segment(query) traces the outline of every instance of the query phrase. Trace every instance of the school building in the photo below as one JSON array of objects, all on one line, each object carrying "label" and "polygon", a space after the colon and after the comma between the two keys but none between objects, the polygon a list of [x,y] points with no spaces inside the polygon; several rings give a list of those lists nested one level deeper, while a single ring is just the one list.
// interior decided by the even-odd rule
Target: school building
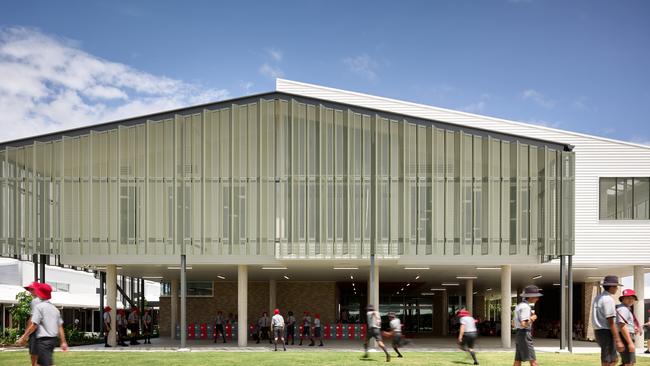
[{"label": "school building", "polygon": [[[650,264],[650,147],[626,142],[303,83],[277,79],[276,91],[1,143],[0,254],[21,259],[56,257],[59,262],[100,271],[107,304],[116,309],[117,275],[161,281],[160,326],[162,336],[173,336],[178,331],[181,345],[185,347],[188,324],[212,323],[218,309],[237,320],[236,334],[243,335],[262,313],[278,306],[284,314],[291,309],[300,321],[303,312],[318,313],[325,324],[358,322],[366,303],[379,304],[380,312],[397,311],[408,332],[424,336],[445,335],[452,331],[454,311],[464,306],[482,320],[496,320],[502,329],[510,329],[511,310],[525,284],[538,284],[546,295],[536,309],[542,319],[558,321],[562,347],[571,347],[571,325],[583,321],[589,338],[590,304],[603,274],[634,275],[635,288],[643,299],[643,273]],[[501,331],[503,346],[510,347],[510,331]],[[248,337],[237,336],[238,345],[246,346]]]}]

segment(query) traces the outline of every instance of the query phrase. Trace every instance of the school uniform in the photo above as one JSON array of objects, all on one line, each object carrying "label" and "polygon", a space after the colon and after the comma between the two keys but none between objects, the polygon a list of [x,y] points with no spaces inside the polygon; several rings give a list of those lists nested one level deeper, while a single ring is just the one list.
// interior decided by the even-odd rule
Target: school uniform
[{"label": "school uniform", "polygon": [[310,338],[311,340],[310,346],[313,346],[313,340],[311,337],[311,326],[312,322],[311,317],[307,315],[303,317],[302,323],[303,327],[303,334],[300,340],[300,345],[302,345],[303,339],[304,338]]},{"label": "school uniform", "polygon": [[374,311],[368,311],[366,315],[367,325],[366,344],[369,339],[374,338],[377,342],[382,341],[380,330],[381,326],[381,319],[378,313]]},{"label": "school uniform", "polygon": [[[623,304],[616,305],[616,316],[617,318],[616,322],[619,326],[627,328],[633,343],[636,330],[635,326],[636,320],[633,313],[628,307]],[[626,341],[626,338],[624,337],[622,332],[619,332],[622,341],[624,345],[624,351],[620,352],[619,353],[621,357],[621,364],[631,364],[636,363],[636,357],[635,352],[631,352],[629,349],[629,345]]]},{"label": "school uniform", "polygon": [[58,340],[59,328],[63,323],[59,310],[49,301],[42,301],[34,307],[34,312],[32,316],[32,323],[36,324],[38,327],[35,333],[35,350],[38,357],[37,364],[41,366],[48,366],[53,365],[53,352]]},{"label": "school uniform", "polygon": [[145,337],[145,343],[151,344],[150,339],[152,327],[152,320],[153,320],[151,315],[147,313],[145,313],[142,317],[143,328],[143,332]]},{"label": "school uniform", "polygon": [[614,299],[609,292],[605,291],[594,299],[592,307],[592,324],[594,328],[596,340],[601,349],[601,362],[606,363],[614,362],[618,359],[614,339],[607,319],[616,317],[616,309]]},{"label": "school uniform", "polygon": [[401,346],[402,344],[402,329],[401,322],[399,318],[396,317],[391,320],[390,320],[389,324],[392,334],[392,342],[393,346],[395,349]]},{"label": "school uniform", "polygon": [[[532,336],[531,332],[532,328],[532,323],[531,319],[532,313],[532,309],[529,303],[525,299],[515,307],[514,314],[514,324],[516,332],[515,341],[516,348],[515,357],[515,361],[527,361],[536,360],[536,355]],[[521,324],[522,321],[528,321],[528,325],[524,327]]]},{"label": "school uniform", "polygon": [[279,339],[283,339],[284,337],[284,326],[285,324],[283,316],[280,314],[276,314],[272,317],[271,322],[272,327],[273,331],[273,334],[274,338]]},{"label": "school uniform", "polygon": [[226,340],[224,327],[225,319],[223,315],[219,314],[216,316],[215,323],[215,333],[214,338],[215,336],[214,342],[216,343],[217,338],[219,333],[222,335],[223,343],[226,343]]},{"label": "school uniform", "polygon": [[287,330],[287,336],[286,340],[288,344],[288,340],[290,336],[292,340],[292,344],[294,344],[295,336],[295,327],[296,321],[295,316],[291,315],[289,315],[286,322]]},{"label": "school uniform", "polygon": [[110,311],[104,311],[103,315],[104,329],[105,345],[108,346],[108,337],[109,331],[111,324],[111,318]]},{"label": "school uniform", "polygon": [[[33,334],[30,334],[28,343],[30,356],[31,355],[37,355],[35,333],[31,333]],[[30,314],[33,316],[36,305],[43,301],[38,297],[34,297],[32,301],[30,303]]]},{"label": "school uniform", "polygon": [[461,344],[466,347],[470,349],[474,349],[475,342],[478,336],[478,333],[475,319],[471,316],[462,316],[460,319],[460,324],[464,326],[464,330],[462,339]]},{"label": "school uniform", "polygon": [[139,315],[135,312],[131,312],[128,316],[128,325],[131,332],[131,339],[130,344],[132,345],[136,345],[140,344],[137,340],[137,338],[139,330]]},{"label": "school uniform", "polygon": [[271,343],[272,342],[270,334],[270,319],[267,316],[259,318],[258,323],[259,332],[260,332],[257,343],[259,343],[262,337],[262,334],[266,334],[269,339],[269,343]]}]

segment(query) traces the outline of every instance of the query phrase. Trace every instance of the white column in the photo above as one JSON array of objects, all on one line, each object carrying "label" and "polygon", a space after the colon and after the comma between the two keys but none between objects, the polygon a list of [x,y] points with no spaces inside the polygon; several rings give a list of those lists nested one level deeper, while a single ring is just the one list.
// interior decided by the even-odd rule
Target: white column
[{"label": "white column", "polygon": [[247,346],[248,331],[247,318],[247,309],[248,303],[247,299],[248,291],[248,280],[247,265],[239,265],[238,268],[238,330],[237,337],[239,346],[243,347]]},{"label": "white column", "polygon": [[375,307],[378,312],[379,308],[379,267],[377,263],[375,263],[373,273],[372,273],[374,281],[371,285],[371,295],[369,292],[369,299],[371,299],[371,302]]},{"label": "white column", "polygon": [[[638,320],[640,324],[645,324],[644,303],[644,289],[645,285],[644,276],[644,266],[638,266],[634,266],[634,289],[639,300],[634,309],[634,314]],[[644,336],[635,336],[635,342],[636,352],[641,354],[644,350]]]},{"label": "white column", "polygon": [[277,309],[277,282],[275,279],[271,279],[270,281],[269,279],[269,312],[270,316],[273,316],[273,312],[276,307]]},{"label": "white column", "polygon": [[170,317],[171,321],[171,332],[170,338],[175,340],[175,331],[178,320],[177,316],[178,314],[178,308],[179,288],[179,284],[178,279],[171,279],[171,292],[170,296],[171,312]]},{"label": "white column", "polygon": [[467,279],[466,282],[466,309],[476,317],[476,314],[473,313],[473,280],[471,279]]},{"label": "white column", "polygon": [[[116,325],[117,291],[117,280],[116,265],[106,265],[106,295],[107,299],[106,304],[112,309],[110,314],[111,318],[110,331],[108,337],[108,345],[115,347],[116,345]],[[99,309],[102,311],[104,309]]]},{"label": "white column", "polygon": [[511,296],[511,265],[503,265],[501,268],[501,333],[502,347],[507,349],[511,347]]},{"label": "white column", "polygon": [[186,255],[181,255],[180,282],[181,293],[180,302],[180,337],[181,335],[180,343],[180,347],[184,349],[186,347],[187,331],[187,320],[186,307],[187,303],[186,299],[187,295],[186,263]]},{"label": "white column", "polygon": [[449,322],[448,303],[448,295],[447,291],[441,291],[440,293],[442,297],[442,334],[443,336],[447,336],[449,331],[448,326]]}]

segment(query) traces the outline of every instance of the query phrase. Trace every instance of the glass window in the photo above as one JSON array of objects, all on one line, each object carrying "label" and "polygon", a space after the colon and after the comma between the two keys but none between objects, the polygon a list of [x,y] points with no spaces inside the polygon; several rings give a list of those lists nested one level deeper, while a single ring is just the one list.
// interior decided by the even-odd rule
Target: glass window
[{"label": "glass window", "polygon": [[650,185],[650,178],[647,177],[643,178],[634,178],[633,196],[634,219],[641,220],[646,220],[650,219],[649,205]]},{"label": "glass window", "polygon": [[616,218],[616,178],[600,178],[599,191],[599,204],[600,220],[612,220]]},{"label": "glass window", "polygon": [[617,219],[632,219],[632,196],[633,178],[617,178],[616,191],[617,189]]}]

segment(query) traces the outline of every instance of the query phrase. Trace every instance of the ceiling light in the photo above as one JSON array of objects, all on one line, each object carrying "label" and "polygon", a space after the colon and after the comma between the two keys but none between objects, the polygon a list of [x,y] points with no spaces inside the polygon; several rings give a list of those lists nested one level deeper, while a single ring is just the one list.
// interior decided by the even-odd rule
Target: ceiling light
[{"label": "ceiling light", "polygon": [[477,279],[477,276],[457,276],[456,279]]},{"label": "ceiling light", "polygon": [[492,291],[492,288],[487,288],[486,291]]},{"label": "ceiling light", "polygon": [[600,280],[604,277],[602,276],[589,276],[586,278],[591,279],[595,279]]},{"label": "ceiling light", "polygon": [[573,267],[573,270],[596,270],[599,268],[595,267]]},{"label": "ceiling light", "polygon": [[164,277],[160,276],[144,276],[141,278],[146,279],[161,279]]},{"label": "ceiling light", "polygon": [[406,267],[403,269],[408,270],[428,270],[431,268],[429,267]]},{"label": "ceiling light", "polygon": [[334,270],[358,270],[358,267],[333,267]]},{"label": "ceiling light", "polygon": [[553,283],[553,286],[561,286],[561,284],[559,283]]},{"label": "ceiling light", "polygon": [[221,275],[217,275],[217,278],[224,280],[227,278]]},{"label": "ceiling light", "polygon": [[459,283],[441,283],[442,286],[459,286]]},{"label": "ceiling light", "polygon": [[285,275],[283,277],[288,280],[290,279],[289,276]]},{"label": "ceiling light", "polygon": [[499,270],[502,268],[498,267],[476,267],[477,270]]},{"label": "ceiling light", "polygon": [[404,287],[403,289],[402,287],[400,291],[404,291]]},{"label": "ceiling light", "polygon": [[476,291],[472,293],[474,294],[472,295],[475,295],[479,292],[477,291]]},{"label": "ceiling light", "polygon": [[432,292],[429,293],[425,292],[420,294],[423,296],[433,296],[436,294]]},{"label": "ceiling light", "polygon": [[430,288],[430,291],[446,291],[446,289],[442,288]]},{"label": "ceiling light", "polygon": [[[179,270],[182,268],[178,266],[168,266],[167,269],[172,270]],[[186,270],[189,270],[193,268],[190,266],[185,266]]]},{"label": "ceiling light", "polygon": [[532,277],[533,280],[539,279],[543,277],[541,274],[539,274]]},{"label": "ceiling light", "polygon": [[406,285],[407,287],[410,286],[410,283],[407,283]]},{"label": "ceiling light", "polygon": [[260,269],[265,270],[285,270],[288,268],[286,267],[263,267]]},{"label": "ceiling light", "polygon": [[350,274],[350,279],[352,280],[355,278],[351,275]]},{"label": "ceiling light", "polygon": [[417,275],[415,278],[415,280],[418,280],[420,277],[420,275]]}]

